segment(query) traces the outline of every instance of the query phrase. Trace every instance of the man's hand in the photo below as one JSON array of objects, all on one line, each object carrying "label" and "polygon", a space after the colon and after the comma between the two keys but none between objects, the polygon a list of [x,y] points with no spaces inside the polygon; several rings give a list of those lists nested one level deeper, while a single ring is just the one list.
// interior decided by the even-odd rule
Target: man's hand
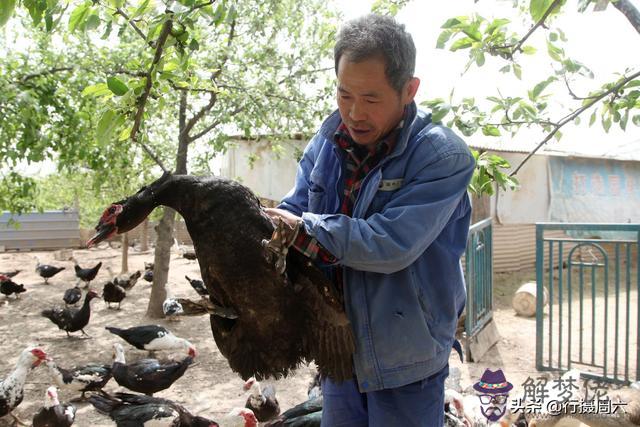
[{"label": "man's hand", "polygon": [[267,208],[263,210],[269,217],[275,225],[275,229],[270,240],[263,240],[262,245],[267,250],[266,254],[269,261],[274,263],[276,270],[279,274],[283,274],[286,269],[286,257],[288,252],[288,248],[292,245],[296,238],[300,229],[303,225],[301,218],[285,210],[274,208]]},{"label": "man's hand", "polygon": [[301,217],[299,217],[290,212],[283,209],[273,208],[265,208],[264,211],[272,220],[276,225],[279,219],[285,222],[288,226],[292,228],[296,228],[302,220]]}]

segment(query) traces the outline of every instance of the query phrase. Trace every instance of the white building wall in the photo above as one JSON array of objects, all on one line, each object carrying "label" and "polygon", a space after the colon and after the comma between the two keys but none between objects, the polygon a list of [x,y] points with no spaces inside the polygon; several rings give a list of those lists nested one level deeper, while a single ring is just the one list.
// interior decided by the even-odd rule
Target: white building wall
[{"label": "white building wall", "polygon": [[[508,224],[532,224],[536,222],[549,220],[549,181],[548,156],[533,156],[516,175],[520,183],[520,187],[516,191],[506,190],[501,190],[491,199],[492,215],[499,223]],[[498,154],[510,162],[512,167],[516,167],[524,158],[526,154],[502,152]]]},{"label": "white building wall", "polygon": [[[259,196],[276,201],[280,201],[294,185],[298,159],[308,141],[291,140],[281,143],[282,151],[274,152],[268,141],[240,141],[228,149],[221,170],[222,176],[237,180],[247,186]],[[251,158],[255,159],[252,163]]]}]

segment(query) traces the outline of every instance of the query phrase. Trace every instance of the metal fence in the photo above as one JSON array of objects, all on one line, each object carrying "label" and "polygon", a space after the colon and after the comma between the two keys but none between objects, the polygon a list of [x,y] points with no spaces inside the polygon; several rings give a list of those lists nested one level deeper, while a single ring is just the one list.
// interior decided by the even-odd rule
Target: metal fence
[{"label": "metal fence", "polygon": [[[537,298],[536,323],[536,366],[538,370],[557,370],[564,371],[574,368],[587,372],[586,376],[610,382],[623,383],[640,380],[640,328],[640,300],[638,296],[640,288],[639,262],[640,224],[585,224],[539,223],[536,227],[536,269],[537,295],[542,296],[546,287],[549,299]],[[568,237],[551,237],[548,232],[552,230],[563,230]]]},{"label": "metal fence", "polygon": [[[465,330],[468,338],[474,337],[491,319],[493,306],[492,299],[493,271],[492,266],[492,219],[488,218],[470,226],[464,260],[465,277],[467,289],[467,296]],[[467,354],[470,347],[467,346]]]},{"label": "metal fence", "polygon": [[40,213],[29,213],[21,215],[13,215],[7,212],[1,213],[0,218],[0,250],[36,250],[80,247],[79,219],[78,212],[71,210],[63,210],[61,211],[47,211]]}]

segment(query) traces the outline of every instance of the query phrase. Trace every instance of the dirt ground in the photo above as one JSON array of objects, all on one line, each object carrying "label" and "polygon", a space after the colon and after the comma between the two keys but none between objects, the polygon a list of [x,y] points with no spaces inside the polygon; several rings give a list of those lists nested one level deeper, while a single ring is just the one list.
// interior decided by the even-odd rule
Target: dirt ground
[{"label": "dirt ground", "polygon": [[[0,296],[0,334],[2,341],[0,348],[0,378],[4,378],[12,369],[21,350],[28,344],[40,345],[64,368],[91,362],[112,363],[112,343],[121,340],[105,330],[104,326],[111,325],[124,328],[137,325],[156,323],[167,327],[177,335],[188,339],[196,345],[199,353],[197,361],[170,389],[160,392],[157,396],[173,399],[183,404],[194,413],[214,419],[245,403],[247,395],[242,389],[243,382],[239,376],[231,371],[214,342],[207,317],[186,317],[179,321],[151,320],[145,317],[151,285],[141,279],[128,293],[120,310],[108,309],[101,300],[93,300],[91,320],[86,330],[92,339],[69,338],[46,318],[40,316],[41,310],[56,305],[62,305],[63,290],[73,286],[76,280],[72,261],[54,261],[54,251],[0,253],[0,271],[23,270],[14,280],[29,289],[16,301]],[[449,365],[459,372],[459,384],[464,391],[479,379],[486,368],[503,369],[508,380],[518,389],[527,378],[540,376],[535,367],[535,318],[523,318],[516,316],[510,305],[512,293],[533,274],[524,273],[514,275],[496,276],[494,294],[495,308],[494,317],[501,339],[479,362],[461,364],[454,352]],[[83,267],[93,266],[100,260],[104,265],[91,287],[100,292],[104,283],[110,279],[106,266],[111,266],[114,271],[120,271],[121,261],[120,251],[103,244],[97,248],[73,250],[73,255]],[[300,367],[291,377],[271,382],[275,384],[281,408],[285,410],[306,399],[307,387],[316,370],[312,365]],[[45,367],[41,366],[31,372],[26,384],[24,401],[14,413],[28,421],[42,405],[46,388],[53,384]],[[197,261],[189,261],[174,253],[171,262],[168,291],[171,296],[198,298],[183,276],[200,277]],[[113,425],[110,419],[98,413],[89,403],[75,403],[78,410],[75,426],[104,426]],[[64,271],[52,278],[47,286],[35,272],[35,256],[39,257],[41,262],[66,267]],[[153,252],[141,253],[132,249],[129,253],[129,272],[143,268],[143,263],[153,261]],[[129,360],[143,357],[147,354],[123,343]],[[104,389],[109,393],[122,390],[112,379]],[[76,397],[62,391],[60,396],[63,401]],[[8,424],[9,418],[0,419],[0,427]]]}]

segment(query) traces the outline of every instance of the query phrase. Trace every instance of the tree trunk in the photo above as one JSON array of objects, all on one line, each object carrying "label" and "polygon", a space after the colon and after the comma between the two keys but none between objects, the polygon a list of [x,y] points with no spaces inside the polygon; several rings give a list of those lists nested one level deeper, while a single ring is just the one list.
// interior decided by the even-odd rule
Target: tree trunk
[{"label": "tree trunk", "polygon": [[142,229],[141,248],[141,252],[147,252],[149,248],[149,238],[148,234],[149,222],[148,217],[144,220]]},{"label": "tree trunk", "polygon": [[472,215],[471,224],[474,224],[487,218],[491,217],[490,201],[490,197],[486,195],[483,195],[479,197],[476,195],[472,195]]},{"label": "tree trunk", "polygon": [[157,238],[154,257],[153,284],[146,316],[153,318],[160,318],[164,317],[162,305],[167,296],[166,285],[168,279],[170,256],[170,250],[173,243],[173,232],[175,220],[175,212],[172,208],[165,207],[163,216],[159,223],[155,228],[157,234]]},{"label": "tree trunk", "polygon": [[[170,249],[174,241],[173,236],[175,220],[175,211],[165,206],[164,214],[160,222],[156,228],[157,236],[154,259],[153,283],[149,303],[147,310],[147,316],[154,318],[164,317],[162,305],[167,296],[166,285],[168,277],[170,256]],[[180,99],[179,116],[179,126],[178,149],[176,157],[176,167],[175,174],[187,174],[187,156],[189,141],[188,131],[186,131],[186,116],[188,96],[187,91],[182,91]]]},{"label": "tree trunk", "polygon": [[128,272],[128,252],[129,244],[128,233],[124,233],[122,236],[122,256],[121,269],[121,273],[125,273]]},{"label": "tree trunk", "polygon": [[619,0],[613,3],[614,7],[616,7],[620,12],[624,14],[627,19],[638,33],[640,33],[640,11],[628,0]]}]

